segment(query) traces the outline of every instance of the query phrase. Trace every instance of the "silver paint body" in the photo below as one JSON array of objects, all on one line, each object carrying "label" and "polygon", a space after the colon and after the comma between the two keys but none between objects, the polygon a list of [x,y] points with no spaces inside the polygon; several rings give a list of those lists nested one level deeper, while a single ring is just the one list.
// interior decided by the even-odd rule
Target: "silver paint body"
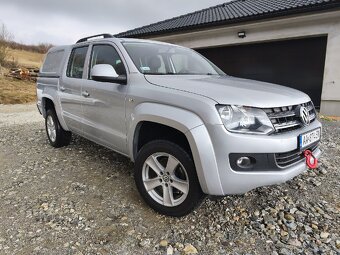
[{"label": "silver paint body", "polygon": [[[216,109],[216,104],[232,104],[266,108],[300,104],[311,100],[307,95],[299,91],[282,86],[261,82],[230,77],[225,77],[202,75],[145,75],[139,72],[122,45],[122,41],[136,41],[136,39],[118,39],[114,38],[95,40],[70,46],[65,46],[51,49],[50,51],[65,50],[64,56],[60,71],[60,77],[39,77],[37,83],[37,106],[45,118],[44,105],[44,98],[51,99],[54,103],[58,117],[63,128],[129,157],[133,162],[135,158],[133,146],[136,128],[139,122],[146,121],[158,123],[174,128],[185,134],[189,142],[201,187],[206,194],[216,195],[241,194],[260,186],[282,183],[290,179],[306,170],[306,164],[302,162],[278,171],[235,172],[231,169],[228,156],[231,153],[276,153],[292,151],[297,148],[297,139],[298,135],[321,126],[320,122],[316,120],[307,127],[281,134],[273,135],[251,135],[230,133],[226,130]],[[89,45],[85,65],[89,64],[91,48],[93,44],[109,44],[116,48],[122,59],[127,71],[127,85],[87,80],[89,69],[84,69],[83,79],[66,78],[67,63],[72,48],[84,45]],[[321,153],[318,148],[314,154],[318,159]],[[90,96],[84,97],[83,92],[88,92]]]}]

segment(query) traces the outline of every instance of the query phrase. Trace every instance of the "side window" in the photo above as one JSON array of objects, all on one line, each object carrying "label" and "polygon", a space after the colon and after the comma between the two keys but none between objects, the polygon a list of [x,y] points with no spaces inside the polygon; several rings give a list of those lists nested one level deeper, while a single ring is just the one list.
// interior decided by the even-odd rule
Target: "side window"
[{"label": "side window", "polygon": [[67,76],[73,78],[77,78],[81,79],[83,75],[85,60],[88,48],[88,46],[84,47],[82,47],[73,49],[71,53],[67,70]]},{"label": "side window", "polygon": [[60,50],[53,52],[49,52],[46,57],[42,68],[42,73],[53,73],[60,74],[61,65],[63,61],[62,62],[64,55],[64,50]]},{"label": "side window", "polygon": [[126,75],[126,71],[123,63],[118,53],[115,48],[109,45],[94,45],[93,48],[92,52],[91,65],[91,70],[94,65],[99,64],[108,64],[112,66],[115,70],[118,75]]}]

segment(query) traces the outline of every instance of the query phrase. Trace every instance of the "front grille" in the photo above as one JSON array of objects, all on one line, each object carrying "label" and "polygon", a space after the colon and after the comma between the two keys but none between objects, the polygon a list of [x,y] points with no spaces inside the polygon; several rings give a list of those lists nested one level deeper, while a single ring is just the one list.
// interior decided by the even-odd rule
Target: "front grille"
[{"label": "front grille", "polygon": [[298,105],[288,106],[272,108],[266,108],[262,110],[264,110],[271,121],[275,129],[276,134],[277,133],[281,133],[291,131],[297,129],[298,129],[303,126],[303,122],[302,124],[300,117],[297,114],[297,107],[302,106],[306,107],[309,112],[310,123],[311,122],[313,122],[316,118],[316,112],[314,106],[312,102],[308,102]]},{"label": "front grille", "polygon": [[[303,151],[299,150],[301,149],[297,149],[292,151],[284,153],[276,153],[275,155],[275,159],[278,166],[282,167],[286,167],[301,161],[304,159]],[[306,149],[310,150],[313,152],[317,149],[318,145],[318,144],[319,143],[315,144]]]}]

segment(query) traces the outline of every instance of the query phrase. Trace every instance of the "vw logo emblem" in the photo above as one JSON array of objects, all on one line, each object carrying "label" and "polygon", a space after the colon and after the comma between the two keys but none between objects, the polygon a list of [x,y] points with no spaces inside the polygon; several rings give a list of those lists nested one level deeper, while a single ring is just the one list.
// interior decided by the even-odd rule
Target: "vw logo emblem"
[{"label": "vw logo emblem", "polygon": [[308,126],[310,123],[310,117],[309,112],[307,108],[303,106],[301,106],[299,110],[300,120],[301,118],[302,123],[306,126]]},{"label": "vw logo emblem", "polygon": [[168,175],[164,175],[163,177],[163,181],[167,183],[168,182],[170,181],[170,177]]}]

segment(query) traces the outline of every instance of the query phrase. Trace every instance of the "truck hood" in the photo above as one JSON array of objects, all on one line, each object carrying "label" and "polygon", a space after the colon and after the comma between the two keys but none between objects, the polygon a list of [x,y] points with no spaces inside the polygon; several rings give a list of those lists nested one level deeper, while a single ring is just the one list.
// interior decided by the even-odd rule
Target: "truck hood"
[{"label": "truck hood", "polygon": [[310,101],[310,98],[304,93],[294,89],[279,85],[251,80],[244,79],[228,76],[189,75],[144,75],[147,81],[152,84],[164,87],[183,91],[203,96],[214,100],[219,104],[242,105],[263,108],[267,108],[294,105],[304,103]]}]

